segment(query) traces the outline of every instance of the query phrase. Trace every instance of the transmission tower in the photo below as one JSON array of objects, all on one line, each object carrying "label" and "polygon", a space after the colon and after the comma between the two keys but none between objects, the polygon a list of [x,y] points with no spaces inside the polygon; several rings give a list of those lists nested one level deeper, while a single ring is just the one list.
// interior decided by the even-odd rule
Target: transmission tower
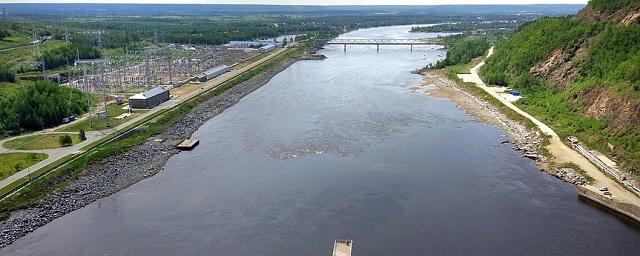
[{"label": "transmission tower", "polygon": [[[38,37],[36,32],[35,25],[33,25],[32,28],[33,43],[34,47],[33,52],[33,56],[34,60],[37,60],[41,55],[39,48],[40,41]],[[39,63],[41,66],[42,70],[43,80],[47,80],[45,62],[44,58],[41,59],[43,60]]]}]

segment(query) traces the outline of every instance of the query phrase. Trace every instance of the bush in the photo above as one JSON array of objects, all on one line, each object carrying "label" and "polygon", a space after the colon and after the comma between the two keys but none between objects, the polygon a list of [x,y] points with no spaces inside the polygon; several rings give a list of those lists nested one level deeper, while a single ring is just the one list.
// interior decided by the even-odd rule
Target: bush
[{"label": "bush", "polygon": [[4,29],[0,29],[0,40],[2,40],[7,37],[10,36],[10,32],[8,30]]},{"label": "bush", "polygon": [[84,129],[80,129],[79,134],[79,139],[83,141],[87,140],[87,139]]},{"label": "bush", "polygon": [[70,146],[73,144],[72,138],[68,135],[64,135],[59,137],[59,142],[61,147],[65,147]]},{"label": "bush", "polygon": [[15,74],[13,71],[5,69],[0,69],[0,82],[15,82]]}]

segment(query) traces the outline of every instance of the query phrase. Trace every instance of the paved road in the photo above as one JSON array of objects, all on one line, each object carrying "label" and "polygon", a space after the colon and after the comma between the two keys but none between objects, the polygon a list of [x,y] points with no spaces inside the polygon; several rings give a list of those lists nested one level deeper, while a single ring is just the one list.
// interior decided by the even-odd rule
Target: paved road
[{"label": "paved road", "polygon": [[217,86],[235,76],[245,72],[273,58],[287,49],[281,48],[274,51],[268,55],[246,66],[233,70],[207,82],[200,84],[200,90],[194,90],[186,94],[173,98],[157,107],[145,113],[136,116],[132,119],[113,128],[100,131],[86,131],[87,139],[81,143],[68,147],[52,149],[38,150],[22,150],[6,149],[1,145],[6,141],[26,136],[31,136],[37,134],[42,134],[59,133],[52,130],[56,129],[60,129],[60,127],[25,135],[8,138],[0,142],[0,153],[23,152],[47,153],[49,157],[42,161],[1,181],[0,182],[0,188],[7,186],[13,182],[29,175],[33,172],[50,164],[68,155],[84,152],[80,149],[114,132],[125,128],[130,125],[159,111],[171,108],[182,102],[197,96],[202,93]]},{"label": "paved road", "polygon": [[[587,174],[595,179],[595,185],[589,189],[604,187],[608,187],[611,192],[616,199],[638,205],[640,205],[640,198],[606,175],[581,154],[568,147],[553,129],[529,114],[517,107],[500,95],[504,89],[493,87],[487,87],[478,74],[478,70],[486,63],[483,61],[470,70],[470,74],[457,74],[465,82],[474,83],[488,93],[505,105],[533,122],[542,132],[550,137],[550,143],[547,147],[553,157],[553,161],[559,163],[566,163],[570,162],[576,164],[581,168],[587,172]],[[493,54],[493,46],[489,51],[487,58]]]}]

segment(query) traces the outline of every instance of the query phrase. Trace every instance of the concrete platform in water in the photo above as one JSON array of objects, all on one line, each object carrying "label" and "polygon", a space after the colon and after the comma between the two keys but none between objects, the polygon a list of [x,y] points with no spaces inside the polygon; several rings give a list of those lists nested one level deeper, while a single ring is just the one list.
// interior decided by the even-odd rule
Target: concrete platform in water
[{"label": "concrete platform in water", "polygon": [[199,144],[199,140],[191,139],[187,139],[183,141],[180,144],[176,145],[177,148],[181,150],[190,150],[194,148]]},{"label": "concrete platform in water", "polygon": [[351,256],[353,240],[335,240],[334,245],[333,254],[331,255],[336,256]]}]

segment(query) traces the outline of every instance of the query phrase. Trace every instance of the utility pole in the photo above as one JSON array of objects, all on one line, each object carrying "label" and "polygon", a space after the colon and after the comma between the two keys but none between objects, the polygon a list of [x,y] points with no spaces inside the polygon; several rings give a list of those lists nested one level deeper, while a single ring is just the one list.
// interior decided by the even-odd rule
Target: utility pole
[{"label": "utility pole", "polygon": [[127,33],[125,30],[125,48],[124,67],[123,78],[124,84],[122,85],[126,85],[127,80],[127,72],[129,68],[128,61],[129,56],[128,49],[128,42]]},{"label": "utility pole", "polygon": [[169,82],[172,86],[173,84],[173,60],[172,56],[171,51],[170,49],[167,49],[168,53],[168,59],[169,77]]},{"label": "utility pole", "polygon": [[87,85],[87,69],[86,65],[82,65],[83,73],[83,77],[82,82],[83,80],[83,88],[84,88],[87,95],[87,98],[89,110],[88,113],[89,113],[89,117],[90,127],[94,127],[92,116],[92,111],[91,96],[89,88]]},{"label": "utility pole", "polygon": [[45,61],[39,50],[39,45],[40,43],[36,32],[35,25],[33,25],[32,28],[32,33],[34,41],[33,40],[34,44],[33,56],[36,61],[38,57],[41,57],[42,58],[41,65],[42,70],[43,80],[47,80],[46,72]]},{"label": "utility pole", "polygon": [[145,85],[147,86],[151,86],[150,68],[149,57],[149,51],[147,48],[144,53],[145,63],[145,68],[144,66],[145,72]]},{"label": "utility pole", "polygon": [[101,31],[99,29],[97,32],[96,30],[97,42],[97,47],[100,49],[102,45],[101,35]]},{"label": "utility pole", "polygon": [[106,95],[106,91],[107,89],[105,77],[105,66],[108,64],[105,62],[103,62],[101,66],[101,76],[102,92],[104,105],[105,117],[105,121],[106,127],[110,127],[109,121],[108,106],[108,101]]}]

